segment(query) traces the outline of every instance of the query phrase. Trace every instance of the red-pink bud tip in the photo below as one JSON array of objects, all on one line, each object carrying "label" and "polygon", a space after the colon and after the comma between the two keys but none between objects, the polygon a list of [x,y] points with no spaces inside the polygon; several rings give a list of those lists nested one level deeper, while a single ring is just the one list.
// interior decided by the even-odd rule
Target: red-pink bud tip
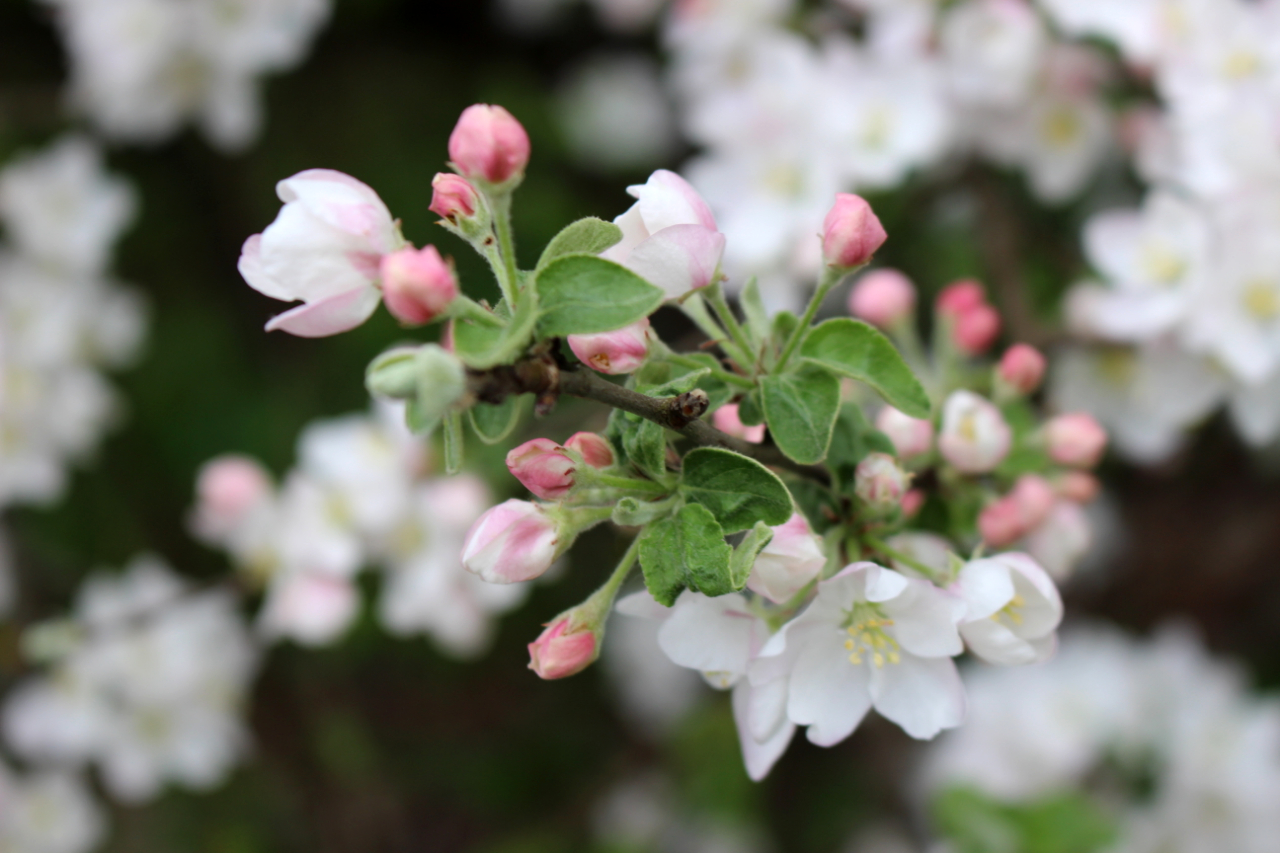
[{"label": "red-pink bud tip", "polygon": [[433,195],[429,209],[443,218],[454,222],[474,215],[480,204],[478,192],[464,177],[450,173],[438,173],[432,181]]},{"label": "red-pink bud tip", "polygon": [[595,633],[589,630],[569,631],[569,620],[566,616],[549,625],[536,640],[528,645],[530,657],[529,667],[541,678],[548,680],[563,678],[576,674],[591,664],[597,656],[597,639]]},{"label": "red-pink bud tip", "polygon": [[565,443],[565,447],[578,453],[589,466],[600,469],[607,468],[613,465],[615,461],[615,455],[612,447],[608,440],[598,434],[590,432],[578,432],[571,436]]},{"label": "red-pink bud tip", "polygon": [[1007,386],[1022,394],[1029,394],[1038,388],[1043,378],[1046,367],[1045,357],[1035,348],[1025,343],[1018,343],[1009,348],[1002,357],[998,369],[999,377]]},{"label": "red-pink bud tip", "polygon": [[560,500],[574,488],[578,463],[568,455],[566,448],[546,438],[535,438],[511,450],[506,457],[506,464],[511,473],[536,496],[548,500]]},{"label": "red-pink bud tip", "polygon": [[914,311],[916,302],[916,291],[909,278],[901,272],[891,269],[876,269],[862,276],[850,294],[848,306],[852,315],[882,328],[890,328],[909,319]]},{"label": "red-pink bud tip", "polygon": [[1044,426],[1044,437],[1050,458],[1059,464],[1075,467],[1087,468],[1095,466],[1100,460],[1107,444],[1107,434],[1104,428],[1088,413],[1073,413],[1054,417]]},{"label": "red-pink bud tip", "polygon": [[524,128],[508,111],[499,106],[476,104],[463,111],[449,139],[448,148],[451,161],[462,175],[475,179],[482,179],[492,184],[501,184],[522,174],[530,158],[530,141]]},{"label": "red-pink bud tip", "polygon": [[853,194],[841,193],[836,195],[836,201],[824,220],[823,241],[823,257],[828,266],[844,269],[859,267],[868,262],[874,253],[887,240],[887,235],[880,221],[864,198]]},{"label": "red-pink bud tip", "polygon": [[420,325],[430,322],[445,312],[458,294],[458,285],[452,269],[435,248],[429,245],[420,250],[408,247],[384,256],[381,261],[380,272],[384,302],[392,315],[405,324]]},{"label": "red-pink bud tip", "polygon": [[765,428],[763,424],[752,426],[745,425],[740,418],[740,408],[738,404],[727,404],[717,409],[713,415],[712,420],[715,427],[726,434],[742,439],[750,443],[758,444],[763,442],[765,435]]}]

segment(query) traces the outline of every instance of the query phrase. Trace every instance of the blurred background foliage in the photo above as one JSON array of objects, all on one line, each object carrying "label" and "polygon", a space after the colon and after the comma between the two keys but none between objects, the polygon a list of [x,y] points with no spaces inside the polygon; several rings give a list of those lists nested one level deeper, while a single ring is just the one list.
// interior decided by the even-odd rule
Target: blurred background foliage
[{"label": "blurred background foliage", "polygon": [[[562,225],[584,215],[614,216],[629,204],[623,190],[648,172],[606,175],[575,169],[554,122],[551,92],[576,60],[605,47],[658,50],[652,41],[605,34],[579,9],[567,25],[533,39],[497,27],[489,4],[414,0],[339,0],[333,20],[301,69],[268,82],[266,132],[245,156],[222,157],[191,131],[165,146],[111,150],[110,167],[137,184],[142,212],[117,254],[116,272],[147,294],[153,318],[147,351],[137,367],[117,377],[129,409],[92,464],[78,470],[66,500],[51,509],[17,509],[8,515],[25,597],[17,624],[61,611],[87,571],[151,549],[193,577],[225,573],[225,558],[195,543],[185,530],[194,477],[201,462],[228,450],[259,456],[279,475],[292,465],[296,435],[310,420],[366,408],[363,365],[403,334],[385,312],[352,333],[317,341],[262,333],[262,324],[279,306],[244,286],[235,268],[241,242],[276,215],[275,181],[306,168],[326,166],[358,176],[379,192],[415,244],[434,242],[456,259],[464,284],[474,295],[491,286],[481,260],[432,224],[430,180],[444,165],[446,140],[460,110],[474,102],[503,103],[528,127],[535,154],[515,208],[517,238],[526,264]],[[742,769],[726,695],[709,696],[668,738],[654,744],[624,724],[600,667],[562,683],[542,683],[527,672],[525,647],[542,620],[583,598],[621,550],[612,535],[600,530],[580,542],[564,582],[537,588],[529,605],[505,619],[484,665],[451,662],[422,639],[390,639],[367,614],[344,642],[320,651],[275,647],[259,679],[252,710],[256,757],[214,794],[171,792],[146,808],[114,809],[111,851],[333,851],[463,851],[519,853],[592,849],[592,809],[611,782],[654,764],[666,767],[686,808],[750,827],[771,849],[835,852],[859,822],[905,808],[896,784],[910,768],[910,743],[898,729],[873,719],[831,751],[797,743],[764,785],[751,784]],[[1274,567],[1280,548],[1280,486],[1261,475],[1227,430],[1216,424],[1164,471],[1109,470],[1129,533],[1107,570],[1071,590],[1068,613],[1096,612],[1143,631],[1173,613],[1193,616],[1215,649],[1244,656],[1269,684],[1280,681],[1280,587]],[[878,260],[902,269],[929,291],[963,275],[984,278],[1016,326],[1041,333],[1051,327],[1057,296],[1079,271],[1079,211],[1048,211],[1030,201],[1018,180],[984,167],[871,199],[892,237]],[[25,0],[0,0],[0,160],[57,136],[67,124],[59,98],[65,60],[42,6]],[[539,431],[552,434],[589,411],[564,405]],[[4,681],[14,678],[16,631],[7,628]],[[500,457],[490,450],[480,464],[501,472]]]}]

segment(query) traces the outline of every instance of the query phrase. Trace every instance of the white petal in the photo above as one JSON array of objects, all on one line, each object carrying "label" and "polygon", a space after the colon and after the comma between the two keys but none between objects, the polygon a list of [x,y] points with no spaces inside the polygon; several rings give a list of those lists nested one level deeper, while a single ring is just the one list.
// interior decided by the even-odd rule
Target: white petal
[{"label": "white petal", "polygon": [[716,223],[708,205],[686,180],[674,172],[666,170],[656,170],[646,184],[628,187],[628,192],[639,201],[639,206],[646,226],[651,233],[676,225],[698,225],[711,230],[716,230]]},{"label": "white petal", "polygon": [[910,582],[905,576],[893,570],[884,568],[874,564],[859,564],[865,566],[866,580],[865,597],[867,601],[881,603],[894,599],[901,595],[908,589]]},{"label": "white petal", "polygon": [[267,332],[279,329],[301,337],[323,337],[347,331],[360,325],[368,319],[376,309],[380,301],[380,292],[372,286],[364,285],[350,291],[296,307],[272,318],[266,325]]},{"label": "white petal", "polygon": [[854,731],[872,705],[869,687],[868,663],[857,665],[850,662],[836,631],[832,629],[830,637],[815,637],[799,654],[790,678],[788,700],[788,715],[795,724],[809,726],[806,737],[818,746],[831,746],[845,739]]},{"label": "white petal", "polygon": [[263,231],[260,243],[261,270],[275,282],[281,292],[287,292],[288,298],[314,301],[372,283],[378,276],[378,256],[369,241],[351,235],[329,225],[316,217],[299,203],[284,205],[273,223]]},{"label": "white petal", "polygon": [[238,270],[249,285],[256,290],[272,298],[285,301],[290,301],[296,298],[288,290],[277,283],[264,269],[261,257],[261,234],[255,234],[246,239],[238,263]]},{"label": "white petal", "polygon": [[679,665],[703,672],[726,673],[736,677],[745,674],[752,649],[752,637],[756,621],[742,596],[736,594],[712,597],[685,590],[676,601],[669,618],[658,632],[659,645],[671,660]]},{"label": "white petal", "polygon": [[962,624],[960,632],[965,642],[973,653],[989,663],[1005,666],[1022,665],[1034,662],[1037,657],[1037,651],[1029,642],[1019,637],[1007,626],[1001,622],[991,618],[984,618]]},{"label": "white petal", "polygon": [[1011,601],[1015,594],[1015,590],[1009,567],[989,558],[968,562],[960,572],[954,587],[967,606],[966,620],[984,619],[998,612]]},{"label": "white petal", "polygon": [[888,630],[906,652],[923,657],[947,657],[959,654],[964,650],[957,628],[966,610],[961,599],[922,580],[911,579],[909,588],[901,596],[884,604],[885,611],[893,620],[893,626]]},{"label": "white petal", "polygon": [[630,616],[656,620],[666,620],[671,614],[671,609],[659,603],[645,590],[640,590],[621,599],[616,603],[615,608],[617,612]]},{"label": "white petal", "polygon": [[645,226],[638,202],[625,212],[614,219],[614,223],[624,232],[621,241],[600,254],[602,258],[624,264],[631,253],[635,248],[651,236],[650,232]]},{"label": "white petal", "polygon": [[745,764],[749,777],[756,782],[762,780],[785,751],[794,734],[795,726],[789,722],[777,727],[771,736],[763,741],[759,741],[750,734],[748,720],[752,703],[751,695],[755,690],[745,681],[741,681],[732,694],[732,704]]},{"label": "white petal", "polygon": [[[747,730],[752,738],[758,742],[762,743],[772,738],[783,725],[788,722],[786,713],[788,693],[787,679],[779,678],[761,685],[753,685],[745,691],[749,694],[747,704]],[[740,685],[749,685],[748,681],[742,681]]]},{"label": "white petal", "polygon": [[956,727],[962,722],[965,709],[964,688],[954,663],[950,658],[926,659],[904,654],[898,664],[891,664],[873,670],[870,687],[876,710],[916,739],[931,739],[944,729]]},{"label": "white petal", "polygon": [[297,174],[277,184],[277,193],[283,202],[295,202],[321,221],[348,234],[360,237],[371,243],[375,250],[385,253],[394,250],[394,225],[390,212],[374,190],[358,180],[341,172],[325,169],[312,169]]},{"label": "white petal", "polygon": [[725,235],[697,225],[675,225],[657,232],[634,249],[627,258],[626,266],[664,291],[669,298],[677,298],[693,290],[710,284],[715,276],[724,251]]}]

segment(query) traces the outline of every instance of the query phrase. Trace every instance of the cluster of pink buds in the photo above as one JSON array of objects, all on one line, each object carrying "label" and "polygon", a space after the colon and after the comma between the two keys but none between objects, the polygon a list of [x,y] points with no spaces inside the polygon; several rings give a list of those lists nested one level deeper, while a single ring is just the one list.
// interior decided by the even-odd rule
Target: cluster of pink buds
[{"label": "cluster of pink buds", "polygon": [[939,322],[945,324],[952,346],[966,355],[979,355],[989,349],[1000,332],[1001,324],[1000,314],[987,302],[985,292],[981,284],[973,280],[962,280],[949,285],[936,297],[935,308]]}]

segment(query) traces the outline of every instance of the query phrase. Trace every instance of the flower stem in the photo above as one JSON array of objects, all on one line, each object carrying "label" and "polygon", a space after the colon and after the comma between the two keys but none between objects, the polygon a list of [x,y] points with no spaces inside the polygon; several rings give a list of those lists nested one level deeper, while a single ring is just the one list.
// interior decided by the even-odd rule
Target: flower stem
[{"label": "flower stem", "polygon": [[681,309],[710,340],[718,344],[735,363],[744,368],[750,366],[751,362],[747,352],[741,350],[731,339],[728,334],[712,316],[700,294],[696,292],[686,297],[680,304]]},{"label": "flower stem", "polygon": [[[734,315],[724,296],[721,282],[717,281],[705,288],[707,299],[736,346],[748,355],[752,352],[751,344],[744,331]],[[749,366],[749,361],[742,366]]]},{"label": "flower stem", "polygon": [[623,490],[645,492],[652,494],[666,494],[673,490],[669,487],[654,481],[602,474],[596,474],[591,484]]},{"label": "flower stem", "polygon": [[498,244],[497,251],[500,262],[491,261],[495,267],[495,273],[501,272],[498,277],[503,293],[514,314],[519,287],[515,249],[511,221],[511,194],[507,192],[490,196],[491,205]]},{"label": "flower stem", "polygon": [[639,548],[641,536],[637,535],[632,541],[612,574],[578,609],[588,619],[603,622],[612,606],[617,593],[638,560]]},{"label": "flower stem", "polygon": [[781,372],[807,333],[814,317],[828,294],[851,270],[828,267],[824,268],[823,276],[809,303],[805,313],[794,330],[773,368],[773,372]]}]

